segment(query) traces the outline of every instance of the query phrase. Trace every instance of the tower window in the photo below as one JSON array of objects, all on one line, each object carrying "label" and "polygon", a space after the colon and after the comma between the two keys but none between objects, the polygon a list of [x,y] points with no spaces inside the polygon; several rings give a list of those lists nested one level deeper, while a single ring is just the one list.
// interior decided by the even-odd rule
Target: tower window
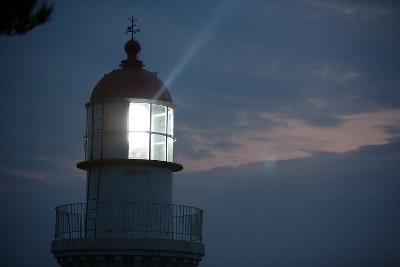
[{"label": "tower window", "polygon": [[168,135],[173,136],[174,124],[174,115],[173,110],[172,108],[168,108],[168,127],[167,131]]},{"label": "tower window", "polygon": [[156,160],[165,161],[166,159],[166,136],[157,134],[152,134],[151,143],[151,158],[152,160]]},{"label": "tower window", "polygon": [[153,132],[162,133],[166,134],[167,114],[167,107],[160,105],[153,104],[152,106],[151,119],[151,131]]},{"label": "tower window", "polygon": [[129,150],[129,158],[138,159],[149,159],[149,134],[144,132],[129,132],[128,134]]},{"label": "tower window", "polygon": [[150,129],[150,104],[146,103],[131,103],[129,107],[129,118],[128,125],[129,131],[149,131]]}]

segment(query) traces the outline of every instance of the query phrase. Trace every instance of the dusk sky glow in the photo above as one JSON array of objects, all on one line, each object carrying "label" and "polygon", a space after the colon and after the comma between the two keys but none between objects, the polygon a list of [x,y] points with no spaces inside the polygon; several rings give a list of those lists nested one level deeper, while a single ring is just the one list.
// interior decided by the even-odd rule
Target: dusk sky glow
[{"label": "dusk sky glow", "polygon": [[140,32],[136,36],[142,47],[140,58],[148,70],[156,72],[168,87],[177,108],[174,114],[176,141],[174,145],[175,160],[184,166],[184,170],[174,175],[174,202],[201,207],[205,210],[205,234],[206,254],[200,267],[223,266],[400,266],[400,194],[400,26],[400,5],[399,1],[313,0],[279,1],[126,1],[56,1],[51,20],[22,36],[0,36],[0,81],[2,125],[1,129],[0,192],[1,211],[0,266],[49,266],[57,266],[49,250],[54,228],[54,206],[75,201],[85,201],[85,173],[75,167],[84,157],[83,140],[85,125],[85,106],[94,87],[104,74],[116,69],[125,56],[123,46],[130,36],[123,34],[130,16],[138,17]]}]

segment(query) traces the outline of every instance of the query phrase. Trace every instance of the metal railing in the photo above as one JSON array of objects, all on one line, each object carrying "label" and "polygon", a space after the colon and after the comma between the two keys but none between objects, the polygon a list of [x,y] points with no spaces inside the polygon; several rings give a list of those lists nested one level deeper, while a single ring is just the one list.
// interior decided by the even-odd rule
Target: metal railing
[{"label": "metal railing", "polygon": [[118,203],[100,202],[94,207],[90,207],[91,203],[78,203],[63,205],[56,208],[55,240],[68,239],[101,238],[155,238],[201,242],[202,240],[202,230],[203,210],[188,206],[171,204],[147,203],[138,203],[124,202]]}]

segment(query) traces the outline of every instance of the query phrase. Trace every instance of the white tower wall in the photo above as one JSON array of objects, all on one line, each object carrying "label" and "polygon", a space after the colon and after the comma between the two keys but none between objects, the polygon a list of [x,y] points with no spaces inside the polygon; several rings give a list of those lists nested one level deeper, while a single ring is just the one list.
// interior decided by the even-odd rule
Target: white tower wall
[{"label": "white tower wall", "polygon": [[[94,168],[88,175],[88,200],[91,199],[97,198],[98,202],[141,202],[164,203],[170,204],[172,201],[172,172],[162,168],[142,166],[103,166],[105,167]],[[97,191],[99,195],[94,195]]]}]

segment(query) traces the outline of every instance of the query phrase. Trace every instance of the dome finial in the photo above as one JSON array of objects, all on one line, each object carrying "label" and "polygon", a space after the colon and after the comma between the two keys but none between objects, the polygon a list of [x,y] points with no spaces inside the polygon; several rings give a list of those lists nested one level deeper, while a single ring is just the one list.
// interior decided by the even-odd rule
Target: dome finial
[{"label": "dome finial", "polygon": [[139,42],[135,37],[134,39],[134,34],[141,31],[140,30],[135,23],[138,19],[133,17],[127,19],[131,22],[131,25],[127,27],[126,31],[125,29],[125,34],[131,33],[131,39],[127,41],[124,47],[124,49],[127,54],[127,59],[122,61],[120,65],[122,67],[127,67],[132,66],[136,67],[140,69],[143,65],[143,63],[139,60],[138,59],[138,55],[141,50],[141,46]]}]

